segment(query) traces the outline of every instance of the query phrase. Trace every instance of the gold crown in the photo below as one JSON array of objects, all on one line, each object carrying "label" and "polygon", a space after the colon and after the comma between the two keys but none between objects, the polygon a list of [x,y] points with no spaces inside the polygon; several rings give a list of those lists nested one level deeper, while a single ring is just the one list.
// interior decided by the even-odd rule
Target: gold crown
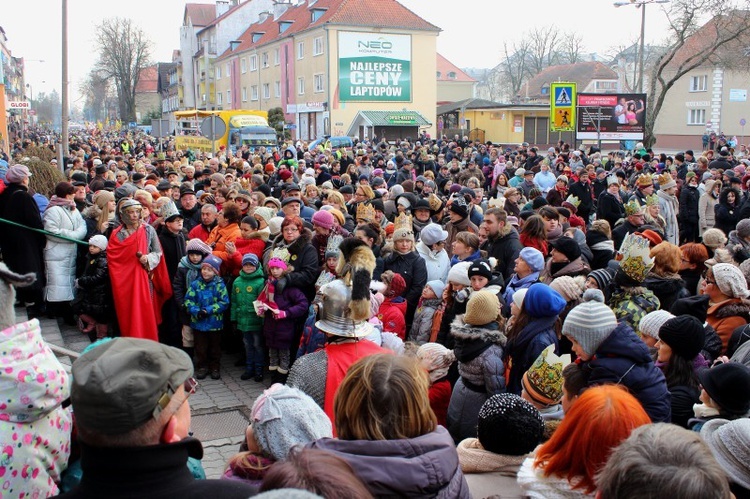
[{"label": "gold crown", "polygon": [[673,181],[673,180],[670,174],[665,172],[657,177],[657,180],[660,185],[664,185],[668,183]]},{"label": "gold crown", "polygon": [[403,230],[412,230],[413,226],[412,225],[412,217],[404,213],[400,213],[394,220],[394,231]]},{"label": "gold crown", "polygon": [[658,202],[658,197],[655,193],[645,197],[645,200],[646,206],[651,206],[658,205],[659,201]]},{"label": "gold crown", "polygon": [[567,203],[571,205],[577,209],[581,202],[581,201],[578,197],[574,195],[570,195],[565,201]]},{"label": "gold crown", "polygon": [[638,201],[635,197],[626,203],[624,207],[626,216],[629,216],[637,214],[641,212],[642,208]]},{"label": "gold crown", "polygon": [[358,204],[356,212],[356,221],[359,222],[369,223],[374,221],[376,215],[374,207],[369,203],[362,202]]},{"label": "gold crown", "polygon": [[276,248],[272,250],[269,260],[275,258],[280,259],[289,264],[290,258],[290,254],[287,248],[282,247],[280,248]]},{"label": "gold crown", "polygon": [[638,177],[637,181],[637,185],[643,187],[653,186],[653,179],[651,175],[649,174],[643,174]]}]

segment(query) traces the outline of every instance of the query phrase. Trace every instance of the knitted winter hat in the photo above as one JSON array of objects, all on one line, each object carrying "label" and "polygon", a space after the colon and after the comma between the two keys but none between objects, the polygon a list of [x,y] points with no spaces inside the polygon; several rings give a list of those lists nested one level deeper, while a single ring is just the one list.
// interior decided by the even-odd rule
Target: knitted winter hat
[{"label": "knitted winter hat", "polygon": [[249,264],[257,268],[261,265],[260,264],[259,258],[255,254],[251,253],[248,253],[243,256],[242,261],[242,266]]},{"label": "knitted winter hat", "polygon": [[692,297],[681,298],[675,301],[672,306],[670,311],[674,316],[685,315],[691,315],[697,318],[701,323],[705,323],[710,299],[708,295],[697,295]]},{"label": "knitted winter hat", "polygon": [[312,217],[312,222],[314,226],[318,226],[329,230],[333,228],[334,224],[334,216],[330,212],[321,210],[314,213]]},{"label": "knitted winter hat", "polygon": [[681,315],[668,320],[663,324],[659,330],[659,340],[667,344],[672,350],[676,354],[686,359],[691,361],[699,354],[703,347],[705,342],[705,330],[701,322],[693,316],[687,315]]},{"label": "knitted winter hat", "polygon": [[431,246],[436,243],[441,241],[445,241],[449,235],[447,231],[443,230],[441,226],[434,223],[430,223],[423,228],[420,233],[420,238],[423,243],[428,246]]},{"label": "knitted winter hat", "polygon": [[445,283],[439,280],[433,280],[426,283],[426,286],[430,287],[438,298],[441,298],[445,287]]},{"label": "knitted winter hat", "polygon": [[746,238],[750,237],[750,219],[746,218],[737,223],[736,230],[738,235],[742,238]]},{"label": "knitted winter hat", "polygon": [[252,406],[251,413],[253,434],[262,452],[275,460],[282,460],[286,458],[291,448],[297,445],[303,445],[321,438],[332,437],[332,431],[331,422],[322,409],[315,403],[313,399],[298,389],[279,384],[274,384],[259,397]]},{"label": "knitted winter hat", "polygon": [[211,267],[218,275],[220,272],[220,268],[222,263],[222,259],[212,254],[205,257],[201,263],[201,267],[206,266]]},{"label": "knitted winter hat", "polygon": [[546,284],[542,283],[535,283],[529,287],[523,302],[524,310],[533,318],[551,317],[559,314],[566,307],[566,301],[559,293]]},{"label": "knitted winter hat", "polygon": [[475,260],[470,266],[468,270],[468,275],[469,279],[476,275],[484,277],[491,281],[492,277],[492,271],[491,266],[488,261],[481,259],[479,260]]},{"label": "knitted winter hat", "polygon": [[563,394],[562,390],[564,381],[562,371],[571,361],[571,357],[569,354],[558,356],[554,353],[555,345],[548,345],[543,351],[528,370],[524,374],[522,378],[522,384],[523,388],[531,398],[531,399],[540,404],[547,406],[558,404],[562,398]]},{"label": "knitted winter hat", "polygon": [[568,302],[580,299],[585,289],[585,278],[582,276],[570,277],[572,276],[560,276],[552,281],[549,286],[556,291]]},{"label": "knitted winter hat", "polygon": [[288,266],[286,262],[282,259],[277,257],[271,257],[268,262],[267,265],[269,269],[274,268],[280,268],[283,270],[287,270]]},{"label": "knitted winter hat", "polygon": [[195,253],[205,255],[211,254],[212,250],[205,242],[198,238],[194,238],[187,241],[186,247],[187,253]]},{"label": "knitted winter hat", "polygon": [[466,286],[470,286],[470,281],[468,275],[468,270],[471,265],[471,262],[460,262],[451,267],[448,275],[447,282],[451,282],[462,285]]},{"label": "knitted winter hat", "polygon": [[709,248],[713,250],[722,246],[727,243],[727,238],[723,231],[715,228],[707,229],[703,234],[702,239],[703,244]]},{"label": "knitted winter hat", "polygon": [[94,235],[89,240],[89,245],[94,246],[98,248],[103,251],[106,251],[108,245],[108,241],[106,237],[102,235]]},{"label": "knitted winter hat", "polygon": [[605,290],[608,285],[611,281],[615,274],[609,269],[604,268],[591,271],[587,277],[593,278],[596,282],[600,290]]},{"label": "knitted winter hat", "polygon": [[580,344],[584,351],[593,356],[601,344],[614,330],[617,326],[617,320],[614,313],[604,302],[604,296],[600,290],[590,289],[583,294],[583,303],[573,308],[568,314],[563,325],[562,334],[573,338]]},{"label": "knitted winter hat", "polygon": [[538,250],[534,248],[529,247],[525,247],[520,251],[519,255],[522,260],[527,264],[532,272],[540,272],[544,267],[544,257],[542,253]]},{"label": "knitted winter hat", "polygon": [[256,215],[260,217],[269,225],[269,222],[274,216],[276,212],[272,209],[267,207],[256,207],[253,213],[254,217]]},{"label": "knitted winter hat", "polygon": [[730,480],[745,489],[750,489],[750,419],[744,418],[731,421],[719,418],[708,421],[701,429],[700,435],[708,445],[717,461],[728,476]]},{"label": "knitted winter hat", "polygon": [[391,271],[384,271],[381,276],[381,281],[385,283],[388,287],[384,295],[387,297],[397,297],[402,295],[406,289],[406,283],[403,277],[399,273],[395,273]]},{"label": "knitted winter hat", "polygon": [[449,210],[457,214],[462,218],[467,218],[469,215],[468,208],[469,210],[469,203],[465,196],[459,195],[454,198],[449,207]]},{"label": "knitted winter hat", "polygon": [[498,318],[500,305],[499,300],[496,294],[486,290],[480,290],[480,291],[472,293],[467,305],[464,317],[464,323],[475,326],[482,326],[493,322]]},{"label": "knitted winter hat", "polygon": [[544,429],[544,422],[540,413],[533,405],[515,394],[502,393],[491,396],[482,406],[478,415],[477,430],[478,440],[484,449],[497,454],[521,456],[530,452],[538,445],[543,437]]},{"label": "knitted winter hat", "polygon": [[750,295],[745,277],[740,269],[734,265],[726,263],[720,263],[712,266],[712,271],[716,284],[724,295],[734,298],[748,298]]},{"label": "knitted winter hat", "polygon": [[641,319],[638,326],[639,331],[642,336],[647,336],[659,341],[659,331],[663,324],[676,316],[664,310],[657,310],[644,315]]},{"label": "knitted winter hat", "polygon": [[710,397],[721,409],[734,414],[746,414],[750,408],[750,368],[737,362],[720,364],[712,368],[698,371],[698,377],[701,385]]},{"label": "knitted winter hat", "polygon": [[528,288],[521,288],[523,289],[516,290],[513,294],[512,301],[520,310],[523,306],[524,300],[528,290]]},{"label": "knitted winter hat", "polygon": [[581,256],[581,250],[579,245],[572,237],[562,236],[557,238],[554,242],[549,242],[548,244],[557,251],[565,255],[568,261],[572,261]]},{"label": "knitted winter hat", "polygon": [[277,216],[274,216],[267,222],[271,236],[275,236],[279,234],[281,230],[281,224],[285,218]]},{"label": "knitted winter hat", "polygon": [[450,367],[456,359],[454,352],[442,345],[437,343],[425,343],[419,347],[416,353],[416,357],[420,360],[421,365],[428,371],[431,383],[440,380],[446,376]]}]

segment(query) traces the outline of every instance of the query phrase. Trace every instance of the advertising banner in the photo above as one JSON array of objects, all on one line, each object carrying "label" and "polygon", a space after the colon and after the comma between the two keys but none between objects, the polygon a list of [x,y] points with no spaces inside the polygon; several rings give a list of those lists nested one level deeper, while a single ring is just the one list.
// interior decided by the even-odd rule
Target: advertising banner
[{"label": "advertising banner", "polygon": [[555,82],[550,85],[550,131],[556,132],[571,131],[575,130],[576,102],[576,83],[570,82]]},{"label": "advertising banner", "polygon": [[196,136],[175,136],[175,145],[176,149],[187,150],[187,149],[198,150],[205,152],[212,152],[213,148],[212,141],[204,137]]},{"label": "advertising banner", "polygon": [[411,102],[411,35],[383,34],[359,32],[338,32],[339,80],[339,101],[344,102],[350,101],[403,102]]},{"label": "advertising banner", "polygon": [[[643,140],[646,103],[646,94],[578,94],[578,103],[577,138],[585,140],[595,140],[599,138],[603,140]],[[600,135],[596,134],[599,127]]]}]

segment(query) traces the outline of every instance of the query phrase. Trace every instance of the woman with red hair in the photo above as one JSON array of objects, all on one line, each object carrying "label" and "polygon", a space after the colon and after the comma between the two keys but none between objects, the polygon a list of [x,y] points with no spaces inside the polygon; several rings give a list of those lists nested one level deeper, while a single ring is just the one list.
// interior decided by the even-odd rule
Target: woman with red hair
[{"label": "woman with red hair", "polygon": [[312,243],[312,232],[304,226],[302,219],[298,216],[285,216],[281,224],[281,229],[279,234],[267,249],[264,255],[264,265],[268,263],[273,251],[285,248],[289,253],[289,264],[292,268],[289,274],[280,280],[280,291],[287,285],[301,290],[310,302],[315,296],[315,282],[319,273],[318,258],[317,253]]},{"label": "woman with red hair", "polygon": [[698,294],[701,277],[706,268],[705,262],[709,257],[707,247],[701,243],[687,243],[680,246],[681,254],[681,261],[679,274],[686,284],[686,288],[691,296]]},{"label": "woman with red hair", "polygon": [[535,454],[524,461],[518,474],[518,482],[528,498],[568,497],[592,497],[596,490],[594,477],[605,465],[613,449],[626,439],[635,428],[652,422],[637,399],[628,393],[626,389],[618,385],[602,385],[585,390],[570,409],[551,439],[536,449]]}]

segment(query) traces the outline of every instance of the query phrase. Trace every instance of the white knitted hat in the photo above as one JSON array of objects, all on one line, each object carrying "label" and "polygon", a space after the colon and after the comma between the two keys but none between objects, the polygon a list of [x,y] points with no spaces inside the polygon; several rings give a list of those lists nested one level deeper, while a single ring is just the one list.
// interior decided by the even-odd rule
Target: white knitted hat
[{"label": "white knitted hat", "polygon": [[651,337],[659,341],[659,330],[664,323],[675,316],[669,312],[664,310],[656,310],[643,316],[638,326],[639,332],[643,335]]},{"label": "white knitted hat", "polygon": [[459,262],[452,267],[449,272],[448,276],[447,281],[459,284],[466,286],[472,285],[468,276],[468,270],[471,265],[471,262]]},{"label": "white knitted hat", "polygon": [[712,271],[716,284],[724,295],[734,298],[748,298],[750,294],[748,290],[747,282],[741,270],[735,265],[727,263],[718,263],[712,267]]}]

